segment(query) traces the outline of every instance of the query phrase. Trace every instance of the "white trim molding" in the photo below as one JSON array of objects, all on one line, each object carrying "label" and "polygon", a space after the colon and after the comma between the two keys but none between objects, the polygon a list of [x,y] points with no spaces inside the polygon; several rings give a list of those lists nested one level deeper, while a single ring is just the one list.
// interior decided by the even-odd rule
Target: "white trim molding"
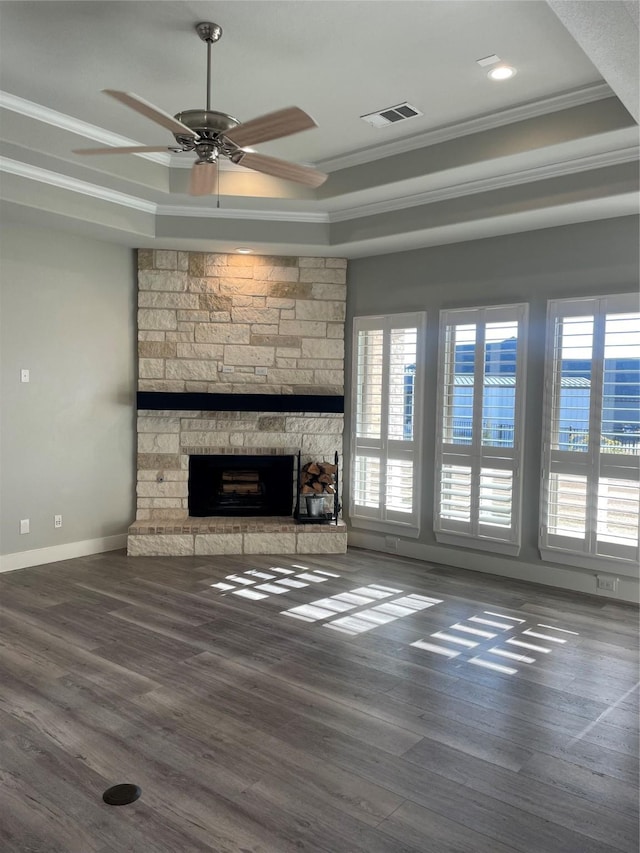
[{"label": "white trim molding", "polygon": [[201,218],[214,218],[238,220],[273,221],[313,223],[325,224],[330,221],[329,213],[323,212],[299,211],[264,210],[237,209],[206,207],[190,207],[183,205],[158,205],[156,212],[158,216],[167,216]]},{"label": "white trim molding", "polygon": [[0,555],[0,572],[7,572],[71,559],[126,548],[127,534],[118,534],[110,536],[68,543],[4,555]]},{"label": "white trim molding", "polygon": [[45,169],[0,156],[0,172],[4,172],[51,186],[77,193],[143,212],[155,215],[157,211],[157,204],[121,192],[103,187]]},{"label": "white trim molding", "polygon": [[[0,109],[5,109],[68,132],[81,136],[108,146],[128,146],[142,144],[137,141],[106,130],[100,127],[72,117],[15,95],[0,90]],[[170,165],[170,156],[168,151],[167,154],[150,152],[135,155],[166,166]]]}]

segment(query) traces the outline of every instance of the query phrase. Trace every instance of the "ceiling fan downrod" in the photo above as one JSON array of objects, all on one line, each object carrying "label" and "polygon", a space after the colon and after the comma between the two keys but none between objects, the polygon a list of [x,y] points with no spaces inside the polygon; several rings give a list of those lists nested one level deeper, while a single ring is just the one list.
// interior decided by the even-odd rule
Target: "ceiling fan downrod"
[{"label": "ceiling fan downrod", "polygon": [[211,106],[211,48],[212,44],[218,41],[222,35],[222,28],[217,24],[210,22],[201,22],[196,25],[195,28],[201,40],[207,43],[207,77],[206,100],[206,110],[210,112]]}]

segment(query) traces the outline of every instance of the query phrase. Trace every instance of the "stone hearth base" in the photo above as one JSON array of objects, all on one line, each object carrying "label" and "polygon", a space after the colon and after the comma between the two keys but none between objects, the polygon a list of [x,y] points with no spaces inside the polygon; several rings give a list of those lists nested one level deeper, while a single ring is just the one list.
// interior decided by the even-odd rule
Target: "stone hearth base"
[{"label": "stone hearth base", "polygon": [[189,518],[163,522],[136,522],[129,527],[127,552],[129,556],[165,556],[261,554],[312,554],[345,553],[347,548],[347,534],[346,525],[342,520],[337,524],[299,524],[289,517],[257,518]]}]

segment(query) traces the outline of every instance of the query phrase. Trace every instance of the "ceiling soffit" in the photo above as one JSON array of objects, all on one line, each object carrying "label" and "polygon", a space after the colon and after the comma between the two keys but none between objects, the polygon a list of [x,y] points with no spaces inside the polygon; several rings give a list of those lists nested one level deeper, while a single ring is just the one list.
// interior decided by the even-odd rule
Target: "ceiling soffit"
[{"label": "ceiling soffit", "polygon": [[[3,183],[3,198],[14,205],[39,206],[58,216],[57,225],[64,227],[88,215],[87,205],[92,206],[91,219],[106,226],[114,239],[113,205],[144,213],[143,220],[123,218],[123,230],[137,232],[139,245],[184,245],[184,241],[196,241],[198,248],[229,250],[239,243],[252,242],[266,253],[277,244],[298,251],[300,245],[313,247],[314,253],[350,255],[391,251],[411,240],[423,246],[438,235],[449,242],[481,236],[491,220],[491,231],[523,230],[524,224],[544,209],[551,225],[555,208],[563,206],[557,221],[564,221],[569,207],[563,177],[581,175],[579,196],[570,200],[576,218],[598,218],[597,207],[588,202],[603,198],[602,174],[610,177],[608,215],[626,215],[637,181],[637,127],[615,97],[601,97],[604,88],[598,87],[595,100],[545,114],[534,104],[529,118],[519,109],[520,119],[504,125],[498,115],[492,128],[485,119],[474,133],[467,122],[462,136],[450,128],[448,141],[433,141],[427,146],[371,159],[368,151],[360,162],[351,154],[351,165],[336,169],[324,187],[313,191],[253,173],[233,171],[221,175],[220,208],[213,197],[195,201],[179,191],[182,183],[186,192],[187,171],[173,166],[168,158],[156,163],[139,157],[113,157],[99,169],[72,161],[67,153],[88,130],[47,109],[41,121],[33,104],[22,109],[18,99],[0,100],[4,140],[0,145],[0,165],[7,175]],[[45,123],[56,131],[54,150],[46,154],[24,146],[25,139],[37,137],[38,125]],[[44,203],[42,184],[52,188]],[[495,205],[496,193],[501,194],[506,203]],[[544,189],[540,194],[530,192],[532,184]],[[79,194],[86,198],[82,205],[73,200]],[[96,139],[98,132],[90,128],[90,138]]]}]

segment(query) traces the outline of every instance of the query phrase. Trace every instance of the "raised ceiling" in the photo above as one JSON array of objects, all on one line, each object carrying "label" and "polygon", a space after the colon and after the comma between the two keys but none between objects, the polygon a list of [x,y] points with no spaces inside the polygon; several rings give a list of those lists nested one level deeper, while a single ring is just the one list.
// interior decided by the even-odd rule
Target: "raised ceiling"
[{"label": "raised ceiling", "polygon": [[[3,216],[74,230],[131,245],[229,251],[242,244],[264,253],[292,252],[354,257],[637,212],[637,160],[638,4],[634,2],[574,3],[561,0],[470,0],[248,0],[224,2],[53,2],[0,2],[0,158],[4,173],[0,189]],[[99,144],[171,144],[171,135],[99,92],[106,87],[134,92],[170,113],[205,106],[206,53],[193,28],[202,19],[221,24],[224,37],[214,46],[212,107],[245,120],[288,105],[299,105],[318,121],[316,129],[258,147],[262,153],[315,165],[331,174],[325,185],[314,191],[235,167],[221,172],[219,197],[192,198],[185,193],[192,155],[112,156],[80,158],[71,149]],[[424,115],[377,130],[359,116],[408,100]],[[519,70],[513,80],[492,83],[477,60],[494,53]]]}]

